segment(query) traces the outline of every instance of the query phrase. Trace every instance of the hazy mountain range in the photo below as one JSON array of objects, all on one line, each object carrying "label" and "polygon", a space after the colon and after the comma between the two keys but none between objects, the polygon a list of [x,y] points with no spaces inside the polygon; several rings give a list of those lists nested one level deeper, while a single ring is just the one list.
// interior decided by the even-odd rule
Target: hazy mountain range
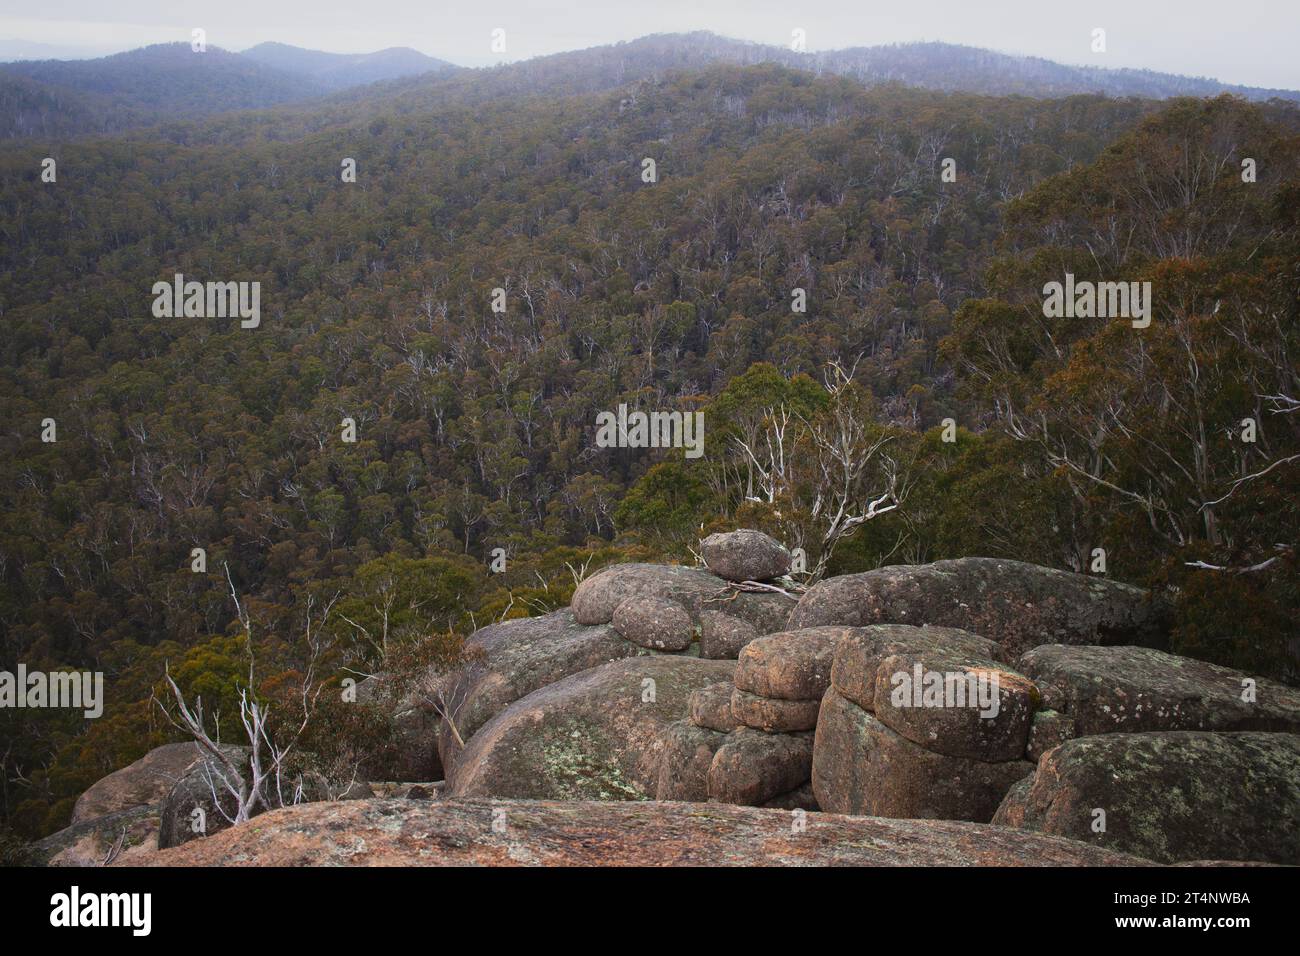
[{"label": "hazy mountain range", "polygon": [[[630,42],[563,53],[492,68],[466,69],[408,48],[392,48],[367,54],[336,54],[270,42],[236,53],[212,47],[198,55],[185,43],[155,45],[102,58],[83,60],[23,60],[0,65],[0,136],[7,138],[111,133],[171,120],[194,119],[218,113],[317,101],[341,94],[354,101],[363,86],[365,96],[452,95],[472,101],[502,94],[586,93],[660,76],[666,72],[727,64],[773,63],[821,74],[841,75],[867,85],[890,83],[939,90],[1042,98],[1094,93],[1160,99],[1176,96],[1210,96],[1228,92],[1253,100],[1300,99],[1300,92],[1237,86],[1213,80],[1140,70],[1069,66],[1046,60],[942,43],[915,43],[806,54],[702,33],[652,35]],[[380,81],[389,83],[381,91],[369,88]]]}]

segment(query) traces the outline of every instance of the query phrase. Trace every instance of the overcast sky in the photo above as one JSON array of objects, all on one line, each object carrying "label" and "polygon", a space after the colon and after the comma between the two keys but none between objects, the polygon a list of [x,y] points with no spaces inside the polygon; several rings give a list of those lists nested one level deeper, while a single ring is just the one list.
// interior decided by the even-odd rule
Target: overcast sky
[{"label": "overcast sky", "polygon": [[[0,0],[0,41],[19,40],[49,45],[51,55],[118,51],[152,43],[189,39],[192,27],[205,28],[209,44],[239,50],[267,40],[339,52],[359,52],[404,45],[462,65],[476,66],[637,38],[647,34],[705,29],[738,38],[788,46],[793,28],[805,29],[809,51],[917,40],[939,40],[1044,57],[1065,63],[1140,68],[1216,78],[1229,83],[1300,89],[1300,0],[1072,0],[817,0],[801,3],[796,0],[463,0],[220,0]],[[491,30],[506,30],[506,55],[491,53]],[[1106,29],[1107,53],[1090,51],[1092,29]],[[9,57],[14,43],[0,42]]]}]

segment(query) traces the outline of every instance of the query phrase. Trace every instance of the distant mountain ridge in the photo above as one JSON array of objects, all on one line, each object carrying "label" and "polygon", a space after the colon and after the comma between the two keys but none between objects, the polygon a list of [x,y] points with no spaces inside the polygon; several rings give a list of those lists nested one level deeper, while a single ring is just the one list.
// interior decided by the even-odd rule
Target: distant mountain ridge
[{"label": "distant mountain ridge", "polygon": [[350,54],[332,53],[302,48],[276,42],[266,42],[243,51],[240,55],[285,72],[308,77],[330,90],[334,90],[421,74],[452,71],[462,69],[447,61],[434,58],[407,47],[395,47],[364,54]]},{"label": "distant mountain ridge", "polygon": [[1227,93],[1262,102],[1274,97],[1300,103],[1300,91],[1255,88],[1145,70],[1071,66],[1043,59],[937,42],[914,43],[807,53],[698,32],[651,35],[632,41],[555,54],[489,68],[467,69],[402,46],[364,54],[327,53],[269,41],[238,53],[211,47],[200,55],[183,43],[157,45],[98,59],[23,61],[0,65],[0,138],[110,134],[175,120],[196,120],[220,113],[322,102],[328,98],[347,109],[422,109],[453,101],[469,106],[503,96],[567,96],[609,90],[679,72],[720,66],[773,64],[814,74],[841,76],[867,86],[892,83],[938,91],[1051,98],[1083,94],[1160,99],[1178,96],[1209,97]]},{"label": "distant mountain ridge", "polygon": [[1140,70],[1066,65],[1038,57],[1016,56],[979,48],[939,42],[923,42],[852,48],[814,53],[798,53],[785,48],[737,40],[702,31],[683,34],[655,34],[628,42],[542,57],[501,68],[530,74],[531,80],[544,80],[547,73],[564,73],[585,62],[590,70],[637,72],[637,64],[650,58],[663,70],[689,69],[721,63],[748,65],[773,63],[794,69],[845,76],[868,85],[893,82],[922,88],[994,95],[1025,95],[1044,98],[1083,94],[1099,94],[1160,99],[1178,96],[1212,96],[1228,93],[1258,101],[1276,97],[1300,102],[1300,91],[1249,87],[1223,83],[1217,80]]}]

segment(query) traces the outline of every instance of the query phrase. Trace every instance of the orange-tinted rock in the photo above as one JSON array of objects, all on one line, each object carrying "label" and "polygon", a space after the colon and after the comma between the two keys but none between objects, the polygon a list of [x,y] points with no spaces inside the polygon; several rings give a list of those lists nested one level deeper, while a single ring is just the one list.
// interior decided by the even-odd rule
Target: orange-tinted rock
[{"label": "orange-tinted rock", "polygon": [[790,811],[710,804],[662,802],[445,801],[361,800],[310,804],[267,813],[246,824],[176,849],[151,853],[126,861],[126,865],[181,866],[558,866],[723,866],[874,865],[987,866],[1146,866],[1146,861],[1071,841],[1011,829],[959,822],[923,820],[893,820],[808,813],[796,828]]}]

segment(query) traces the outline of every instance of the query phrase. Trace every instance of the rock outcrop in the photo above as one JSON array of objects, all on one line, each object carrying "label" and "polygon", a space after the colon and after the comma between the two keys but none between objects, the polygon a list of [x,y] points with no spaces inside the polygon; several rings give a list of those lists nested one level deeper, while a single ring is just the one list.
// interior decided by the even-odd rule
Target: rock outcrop
[{"label": "rock outcrop", "polygon": [[617,661],[577,673],[542,688],[513,703],[480,729],[462,752],[447,792],[453,797],[488,796],[546,799],[652,799],[658,786],[664,733],[670,724],[687,718],[691,692],[730,678],[736,664],[684,656],[654,655]]},{"label": "rock outcrop", "polygon": [[610,625],[588,626],[578,624],[570,610],[561,610],[537,617],[511,620],[481,628],[466,640],[466,653],[471,660],[449,679],[444,697],[451,720],[442,724],[438,742],[442,766],[448,779],[453,779],[462,748],[487,722],[517,700],[566,677],[612,661],[650,653],[623,639]]},{"label": "rock outcrop", "polygon": [[909,818],[955,819],[988,822],[1011,785],[1034,770],[1024,754],[1039,696],[1032,682],[997,659],[1002,649],[984,638],[951,628],[880,625],[848,630],[836,645],[829,689],[823,698],[817,722],[811,782],[820,808],[834,812]]},{"label": "rock outcrop", "polygon": [[1011,789],[993,819],[993,823],[1059,836],[1163,862],[1199,860],[1248,860],[1300,865],[1300,736],[1288,733],[1171,731],[1167,732],[1110,734],[1072,739],[1044,754],[1033,776]]},{"label": "rock outcrop", "polygon": [[655,800],[667,801],[706,802],[709,796],[709,772],[718,749],[729,739],[729,734],[699,726],[688,719],[670,724],[661,739],[662,752],[659,774],[655,791]]},{"label": "rock outcrop", "polygon": [[1147,648],[1128,646],[1111,647],[1046,645],[1023,654],[1017,668],[1034,680],[1043,697],[1043,706],[1070,718],[1070,737],[1109,733],[1170,730],[1252,730],[1300,732],[1300,690],[1224,667]]},{"label": "rock outcrop", "polygon": [[790,554],[765,534],[745,530],[704,540],[706,569],[642,564],[615,565],[578,584],[570,609],[483,627],[466,642],[466,663],[450,675],[431,674],[418,691],[398,692],[384,675],[362,682],[358,699],[386,709],[398,728],[404,762],[393,768],[387,752],[343,793],[308,773],[306,798],[329,802],[270,811],[228,830],[234,806],[192,743],[163,747],[95,784],[78,801],[73,825],[32,847],[38,863],[93,866],[105,862],[310,864],[357,863],[726,863],[1123,864],[1138,860],[1300,863],[1300,692],[1272,681],[1162,652],[1163,610],[1143,591],[1113,582],[1002,560],[971,558],[825,579],[797,600],[754,584],[789,572]]},{"label": "rock outcrop", "polygon": [[71,818],[73,824],[81,823],[134,807],[159,804],[172,788],[200,759],[201,752],[196,744],[190,742],[169,744],[157,747],[136,761],[104,777],[87,789],[77,800]]},{"label": "rock outcrop", "polygon": [[811,779],[813,741],[811,733],[768,733],[748,728],[741,728],[728,735],[713,757],[708,776],[708,794],[711,801],[738,805],[759,806],[798,789]]},{"label": "rock outcrop", "polygon": [[157,805],[138,805],[133,807],[75,823],[32,844],[28,852],[28,862],[32,865],[67,867],[97,867],[119,860],[129,860],[143,853],[154,851],[158,848],[159,812]]},{"label": "rock outcrop", "polygon": [[632,563],[611,566],[581,582],[575,590],[570,607],[577,622],[586,625],[610,624],[616,608],[629,598],[651,597],[674,601],[687,611],[693,624],[699,627],[704,611],[720,611],[749,624],[761,635],[783,629],[796,602],[782,594],[738,590],[727,581],[707,571],[687,567]]},{"label": "rock outcrop", "polygon": [[671,652],[685,651],[695,641],[694,625],[688,612],[678,603],[670,599],[651,596],[639,596],[627,599],[615,609],[612,619],[612,626],[625,639],[642,648]]},{"label": "rock outcrop", "polygon": [[791,629],[823,625],[861,626],[887,623],[958,627],[1000,643],[1012,659],[1041,644],[1113,644],[1160,645],[1164,640],[1162,609],[1146,592],[1125,584],[1009,560],[973,557],[941,561],[926,565],[886,567],[875,571],[827,578],[804,593],[788,622]]},{"label": "rock outcrop", "polygon": [[716,683],[692,692],[689,699],[689,718],[691,722],[700,727],[728,734],[740,725],[732,709],[732,702],[735,686],[731,681]]},{"label": "rock outcrop", "polygon": [[171,866],[569,866],[790,866],[810,865],[895,866],[1142,866],[1147,861],[1083,844],[1024,831],[959,822],[879,819],[810,813],[800,816],[784,810],[667,802],[630,803],[479,800],[451,801],[365,800],[303,805],[264,814],[248,824],[181,847],[131,858],[122,865]]},{"label": "rock outcrop", "polygon": [[738,689],[758,696],[786,700],[819,700],[830,684],[831,668],[838,642],[848,633],[846,628],[822,627],[776,633],[759,638],[745,647],[739,657],[735,675],[735,684]]}]

